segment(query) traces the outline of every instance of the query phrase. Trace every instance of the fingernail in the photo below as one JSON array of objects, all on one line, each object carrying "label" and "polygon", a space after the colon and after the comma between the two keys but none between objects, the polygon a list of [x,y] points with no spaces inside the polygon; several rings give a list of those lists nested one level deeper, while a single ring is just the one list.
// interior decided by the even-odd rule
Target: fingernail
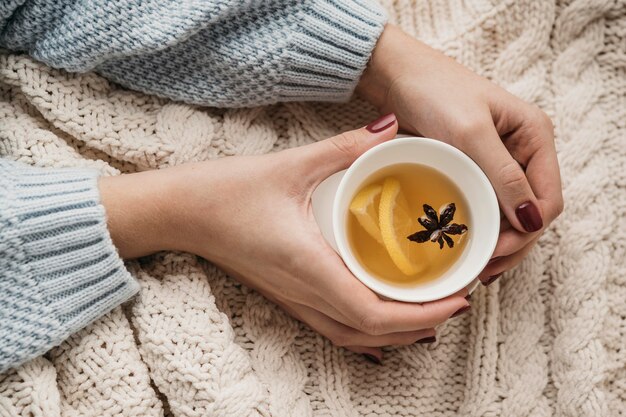
[{"label": "fingernail", "polygon": [[483,282],[484,287],[485,286],[488,286],[497,280],[502,274],[499,274],[489,277],[487,281]]},{"label": "fingernail", "polygon": [[515,211],[516,215],[522,226],[527,232],[534,232],[540,230],[543,226],[543,222],[539,210],[532,202],[528,201],[518,206]]},{"label": "fingernail", "polygon": [[497,257],[493,257],[495,258],[490,259],[487,265],[491,265],[491,264],[496,262],[497,261],[503,257],[499,256]]},{"label": "fingernail", "polygon": [[383,131],[393,126],[396,122],[396,117],[394,113],[390,113],[377,119],[366,126],[367,130],[372,133],[378,133]]},{"label": "fingernail", "polygon": [[430,344],[436,342],[436,336],[430,336],[416,341],[416,343],[421,344]]},{"label": "fingernail", "polygon": [[380,365],[382,364],[381,360],[377,357],[371,354],[369,354],[365,353],[364,355],[363,353],[363,357],[369,361],[375,364]]},{"label": "fingernail", "polygon": [[463,298],[465,298],[465,299],[469,301],[470,299],[471,301],[472,296],[471,298],[471,294],[469,294]]},{"label": "fingernail", "polygon": [[450,318],[453,318],[461,315],[471,309],[471,307],[472,306],[468,305],[466,306],[465,306],[456,311]]}]

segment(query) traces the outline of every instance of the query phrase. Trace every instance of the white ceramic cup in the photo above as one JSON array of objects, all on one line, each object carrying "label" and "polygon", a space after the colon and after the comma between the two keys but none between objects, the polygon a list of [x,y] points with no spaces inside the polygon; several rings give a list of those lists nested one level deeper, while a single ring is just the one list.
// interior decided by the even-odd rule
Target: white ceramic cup
[{"label": "white ceramic cup", "polygon": [[[478,283],[477,277],[487,264],[494,251],[499,233],[500,211],[495,193],[487,177],[473,160],[459,150],[438,140],[413,137],[405,137],[391,140],[376,146],[364,153],[346,170],[334,174],[321,183],[312,195],[312,207],[315,218],[325,239],[339,254],[350,271],[365,285],[383,297],[408,302],[426,302],[444,298],[466,287],[472,291]],[[349,244],[347,236],[347,222],[349,214],[349,206],[355,194],[370,175],[384,167],[402,163],[415,163],[431,167],[446,175],[460,189],[468,205],[470,233],[463,252],[457,261],[439,278],[411,286],[393,284],[379,279],[368,272],[357,260]]]}]

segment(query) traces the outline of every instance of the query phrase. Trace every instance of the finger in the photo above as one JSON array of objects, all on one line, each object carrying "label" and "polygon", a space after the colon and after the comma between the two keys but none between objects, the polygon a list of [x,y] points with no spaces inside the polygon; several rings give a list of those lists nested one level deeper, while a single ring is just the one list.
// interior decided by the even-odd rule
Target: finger
[{"label": "finger", "polygon": [[554,133],[552,123],[545,113],[537,109],[528,116],[530,127],[526,129],[521,129],[517,132],[507,141],[513,144],[511,151],[512,156],[526,166],[526,176],[538,200],[539,205],[544,218],[544,223],[548,224],[557,217],[563,211],[563,200],[560,173],[554,139]]},{"label": "finger", "polygon": [[398,124],[394,114],[390,113],[374,121],[365,127],[355,130],[349,131],[319,142],[295,149],[294,152],[303,152],[307,155],[303,160],[303,168],[314,182],[320,182],[329,176],[347,167],[362,154],[373,146],[393,138],[397,132]]},{"label": "finger", "polygon": [[[354,321],[349,318],[328,301],[324,298],[319,297],[310,297],[310,299],[315,300],[311,303],[305,301],[303,304],[321,311],[338,322],[348,325],[354,325]],[[463,288],[452,296],[462,297],[469,301],[470,299],[468,288]],[[454,317],[458,310],[448,318]],[[413,304],[417,305],[419,304],[415,303]],[[463,306],[462,308],[459,310],[463,310]]]},{"label": "finger", "polygon": [[[421,304],[382,300],[372,291],[354,277],[334,252],[325,257],[315,272],[317,275],[333,277],[331,281],[332,288],[327,288],[322,284],[322,290],[329,304],[342,314],[335,320],[348,320],[345,324],[367,334],[374,335],[420,330],[434,327],[448,319],[458,311],[470,305],[464,298],[467,294],[467,290],[463,288],[459,293],[440,300]],[[332,317],[333,311],[324,312]]]},{"label": "finger", "polygon": [[539,204],[542,212],[548,224],[562,213],[564,205],[561,182],[558,164],[555,150],[551,150],[552,146],[546,145],[528,161],[527,166],[526,174],[533,189],[539,200]]},{"label": "finger", "polygon": [[[315,302],[313,303],[317,308],[318,310],[322,311],[327,315],[333,319],[348,326],[353,325],[354,321],[350,319],[344,314],[323,298],[315,297]],[[456,293],[452,296],[464,297],[469,303],[470,297],[468,288],[462,288]],[[457,310],[450,316],[448,318],[454,317],[460,313],[467,311],[467,307],[462,307],[458,310]],[[303,303],[311,307],[312,303]]]},{"label": "finger", "polygon": [[[382,350],[377,347],[355,346],[349,345],[351,346],[345,346],[345,348],[356,353],[362,354],[365,359],[371,362],[379,365],[382,364],[383,354]],[[331,340],[330,335],[325,335],[320,332],[312,322],[310,323],[303,317],[303,313],[306,315],[307,308],[301,308],[307,306],[293,305],[276,300],[275,302],[289,314],[298,320],[309,325],[314,330]],[[329,317],[328,320],[332,320]]]},{"label": "finger", "polygon": [[505,272],[511,269],[520,263],[528,254],[532,249],[540,237],[536,235],[531,241],[520,250],[512,254],[512,255],[494,258],[490,262],[480,274],[479,278],[486,287],[494,282]]},{"label": "finger", "polygon": [[378,365],[382,365],[383,357],[383,353],[381,349],[372,347],[352,346],[346,346],[345,348],[351,351],[362,355],[368,361]]},{"label": "finger", "polygon": [[410,345],[421,340],[434,341],[435,334],[435,330],[431,328],[418,331],[402,332],[391,333],[380,335],[371,335],[362,332],[338,322],[318,311],[307,306],[292,304],[289,308],[296,311],[299,318],[321,334],[328,338],[334,345],[344,347],[352,346],[371,347]]},{"label": "finger", "polygon": [[501,231],[495,249],[493,253],[492,258],[507,256],[516,253],[537,237],[536,234],[522,233],[515,229],[511,228],[510,229]]},{"label": "finger", "polygon": [[496,192],[502,210],[509,221],[517,230],[528,233],[540,230],[543,226],[542,216],[538,207],[538,201],[520,165],[511,155],[503,143],[493,125],[481,127],[473,136],[487,138],[488,142],[477,140],[470,140],[464,141],[462,146],[464,151],[475,160],[489,178]]}]

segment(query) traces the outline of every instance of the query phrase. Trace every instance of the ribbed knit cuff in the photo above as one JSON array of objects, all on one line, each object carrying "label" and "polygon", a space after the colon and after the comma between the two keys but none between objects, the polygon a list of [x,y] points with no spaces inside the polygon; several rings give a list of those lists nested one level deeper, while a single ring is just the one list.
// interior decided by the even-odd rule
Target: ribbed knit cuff
[{"label": "ribbed knit cuff", "polygon": [[287,68],[278,87],[280,101],[318,100],[323,101],[345,101],[350,98],[367,64],[373,50],[383,30],[387,18],[384,10],[377,3],[366,0],[319,0],[312,2],[297,14],[298,24],[289,43],[287,53]]},{"label": "ribbed knit cuff", "polygon": [[0,310],[10,318],[0,323],[3,337],[8,337],[11,343],[3,343],[0,349],[13,351],[0,352],[0,359],[24,360],[42,353],[128,299],[139,290],[139,286],[126,269],[112,242],[107,229],[104,207],[100,204],[96,171],[84,169],[40,169],[0,160],[0,185],[5,188],[0,194],[2,204],[0,216],[0,252],[5,259],[0,266],[3,281],[0,286],[5,293],[0,296]]}]

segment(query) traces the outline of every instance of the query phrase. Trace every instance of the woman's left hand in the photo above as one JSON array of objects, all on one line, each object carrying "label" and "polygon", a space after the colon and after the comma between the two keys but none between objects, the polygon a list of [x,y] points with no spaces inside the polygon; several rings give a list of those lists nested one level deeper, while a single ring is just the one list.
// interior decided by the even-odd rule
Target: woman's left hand
[{"label": "woman's left hand", "polygon": [[487,285],[494,281],[501,273],[519,263],[535,244],[544,228],[561,213],[563,206],[559,169],[554,142],[553,126],[547,115],[537,107],[523,101],[439,52],[416,40],[392,25],[387,25],[375,49],[371,60],[356,91],[384,112],[395,112],[402,128],[415,133],[447,142],[469,155],[485,172],[495,189],[504,218],[501,222],[501,233],[492,260],[481,275],[482,282]]}]

